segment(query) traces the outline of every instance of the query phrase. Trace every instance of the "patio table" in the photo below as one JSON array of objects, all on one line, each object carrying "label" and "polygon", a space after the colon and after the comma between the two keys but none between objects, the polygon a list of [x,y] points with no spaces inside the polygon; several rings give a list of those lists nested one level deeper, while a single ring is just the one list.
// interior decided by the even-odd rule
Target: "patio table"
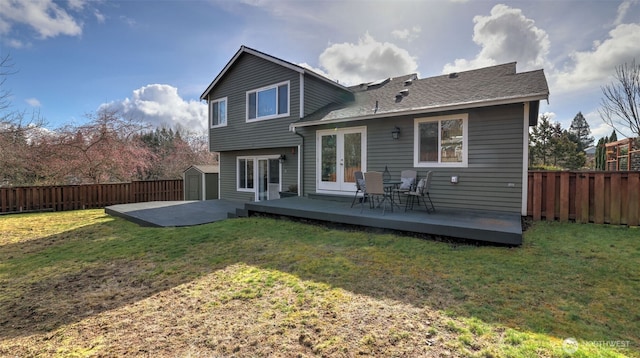
[{"label": "patio table", "polygon": [[392,206],[394,205],[399,208],[401,207],[396,203],[395,202],[393,196],[393,190],[398,188],[402,183],[402,181],[400,180],[384,180],[383,183],[385,191],[389,192],[391,198],[391,202]]}]

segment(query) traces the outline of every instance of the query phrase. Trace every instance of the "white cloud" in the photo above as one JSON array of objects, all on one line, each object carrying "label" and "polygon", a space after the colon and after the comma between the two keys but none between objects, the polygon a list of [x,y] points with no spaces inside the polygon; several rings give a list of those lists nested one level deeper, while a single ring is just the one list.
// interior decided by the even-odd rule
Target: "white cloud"
[{"label": "white cloud", "polygon": [[163,126],[175,128],[179,126],[186,129],[199,132],[207,128],[207,105],[196,100],[184,100],[178,93],[177,88],[166,84],[150,84],[133,91],[132,97],[119,101],[102,104],[99,109],[104,109],[117,110],[124,115],[147,122],[155,126]]},{"label": "white cloud", "polygon": [[419,26],[413,26],[411,29],[407,28],[400,30],[393,30],[391,34],[396,38],[410,42],[418,38],[421,31],[421,27]]},{"label": "white cloud", "polygon": [[632,5],[636,5],[640,2],[637,0],[624,0],[619,6],[617,12],[617,16],[613,24],[615,26],[622,24],[627,13]]},{"label": "white cloud", "polygon": [[86,0],[68,0],[69,7],[74,10],[76,10],[78,11],[83,9],[86,3]]},{"label": "white cloud", "polygon": [[[23,24],[29,26],[38,33],[40,38],[44,39],[61,35],[77,36],[82,33],[81,25],[70,15],[66,11],[51,0],[38,0],[36,1],[0,1],[0,34],[7,34],[14,25]],[[71,4],[77,6],[80,2],[76,1]]]},{"label": "white cloud", "polygon": [[312,66],[305,62],[306,63],[298,63],[297,65],[310,70],[320,75],[325,77],[330,78],[329,74],[322,70],[323,69],[316,68]]},{"label": "white cloud", "polygon": [[94,15],[97,21],[102,24],[103,22],[104,24],[106,20],[106,16],[99,11],[100,10],[95,10],[94,13]]},{"label": "white cloud", "polygon": [[584,116],[588,123],[591,131],[591,137],[592,135],[595,139],[596,144],[599,139],[606,136],[610,136],[613,130],[613,128],[604,122],[601,118],[597,110],[584,114]]},{"label": "white cloud", "polygon": [[329,45],[319,57],[319,64],[329,78],[337,79],[342,83],[348,85],[362,83],[384,78],[417,72],[418,65],[415,58],[406,50],[392,43],[377,41],[367,32],[357,43],[342,43]]},{"label": "white cloud", "polygon": [[550,43],[548,35],[545,31],[535,26],[535,22],[524,15],[520,9],[513,8],[499,3],[493,7],[489,16],[475,16],[473,20],[475,24],[474,29],[473,41],[481,46],[481,50],[474,59],[456,59],[453,64],[449,63],[444,66],[443,73],[449,73],[515,61],[519,63],[519,69],[535,69],[543,67],[546,62],[546,57],[549,51]]},{"label": "white cloud", "polygon": [[28,105],[32,107],[41,107],[41,104],[39,100],[35,98],[28,98],[25,100]]},{"label": "white cloud", "polygon": [[555,90],[562,92],[575,91],[600,86],[607,83],[610,75],[615,74],[615,67],[634,59],[640,59],[640,37],[640,24],[621,24],[609,32],[609,38],[601,42],[594,42],[594,47],[591,51],[575,52],[570,55],[573,62],[572,66],[551,75]]}]

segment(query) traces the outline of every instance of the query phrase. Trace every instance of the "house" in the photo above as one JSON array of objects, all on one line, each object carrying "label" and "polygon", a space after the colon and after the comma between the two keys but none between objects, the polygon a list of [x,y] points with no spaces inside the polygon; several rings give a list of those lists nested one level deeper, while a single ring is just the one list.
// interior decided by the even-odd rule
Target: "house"
[{"label": "house", "polygon": [[355,191],[353,172],[358,171],[388,171],[398,178],[402,169],[415,168],[422,177],[429,171],[434,171],[431,196],[437,207],[499,211],[526,214],[528,153],[528,129],[537,123],[539,100],[548,99],[549,91],[543,70],[517,73],[515,62],[474,70],[421,79],[415,74],[383,79],[347,87],[294,64],[243,45],[200,97],[209,104],[210,150],[220,152],[220,198],[250,201],[275,199],[282,189],[296,184],[301,196],[330,195],[352,196]]}]

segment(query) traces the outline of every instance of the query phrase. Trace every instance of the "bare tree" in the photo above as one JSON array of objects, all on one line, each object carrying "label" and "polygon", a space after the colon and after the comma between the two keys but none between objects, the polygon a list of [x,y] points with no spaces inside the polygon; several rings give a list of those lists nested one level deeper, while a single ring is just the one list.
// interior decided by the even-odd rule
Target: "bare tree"
[{"label": "bare tree", "polygon": [[6,81],[8,76],[16,74],[17,70],[13,70],[13,64],[9,55],[0,58],[0,133],[11,133],[15,134],[19,132],[27,132],[36,128],[44,127],[45,123],[38,110],[33,110],[30,114],[25,110],[13,110],[11,105],[11,91],[6,88]]},{"label": "bare tree", "polygon": [[66,126],[56,131],[56,135],[47,137],[50,156],[44,162],[46,167],[41,168],[40,172],[48,171],[49,177],[54,178],[56,182],[79,183],[99,183],[125,181],[132,180],[140,169],[146,169],[149,163],[149,151],[139,139],[139,133],[146,128],[143,124],[132,119],[121,117],[117,112],[102,110],[95,114],[88,114],[89,122],[80,126]]},{"label": "bare tree", "polygon": [[630,64],[626,63],[616,67],[616,73],[614,82],[601,88],[604,96],[601,101],[600,115],[603,121],[622,134],[626,132],[621,128],[627,128],[636,136],[640,136],[640,64],[636,64],[635,59]]}]

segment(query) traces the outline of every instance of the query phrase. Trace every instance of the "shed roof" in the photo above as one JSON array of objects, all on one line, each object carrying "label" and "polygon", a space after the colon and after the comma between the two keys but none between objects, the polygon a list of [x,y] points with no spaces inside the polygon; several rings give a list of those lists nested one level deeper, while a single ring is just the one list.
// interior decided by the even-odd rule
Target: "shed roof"
[{"label": "shed roof", "polygon": [[219,173],[219,166],[217,165],[191,165],[190,167],[184,170],[184,172],[188,171],[189,169],[193,168],[205,174],[218,173]]},{"label": "shed roof", "polygon": [[292,124],[292,128],[298,127],[325,124],[329,122],[341,122],[402,115],[408,114],[433,112],[548,99],[549,91],[543,70],[516,73],[516,62],[496,66],[420,79],[414,74],[391,78],[385,81],[377,81],[350,87],[355,95],[355,101],[344,105],[330,105]]}]

